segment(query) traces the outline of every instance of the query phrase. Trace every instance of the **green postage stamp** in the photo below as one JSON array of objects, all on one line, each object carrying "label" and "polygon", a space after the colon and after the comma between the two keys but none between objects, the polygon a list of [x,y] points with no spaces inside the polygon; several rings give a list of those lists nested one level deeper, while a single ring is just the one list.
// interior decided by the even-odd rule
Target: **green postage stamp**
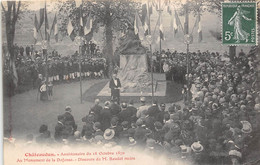
[{"label": "green postage stamp", "polygon": [[256,45],[257,43],[257,6],[255,2],[231,2],[227,3],[222,3],[222,43],[226,45]]}]

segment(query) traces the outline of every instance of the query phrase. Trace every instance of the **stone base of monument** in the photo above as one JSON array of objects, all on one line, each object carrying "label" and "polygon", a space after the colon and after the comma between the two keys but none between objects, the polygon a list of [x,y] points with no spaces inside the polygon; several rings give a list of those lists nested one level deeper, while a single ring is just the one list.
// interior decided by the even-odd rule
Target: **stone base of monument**
[{"label": "stone base of monument", "polygon": [[[157,97],[162,97],[166,96],[166,90],[167,84],[165,74],[161,74],[155,73],[153,74],[154,80],[154,96]],[[137,92],[128,92],[122,91],[120,94],[121,97],[128,96],[134,96],[138,97],[145,96],[152,96],[152,89],[151,87],[150,92],[146,90],[146,91],[139,90],[141,91]],[[109,81],[99,93],[97,96],[102,97],[110,97],[111,95],[111,91],[109,87]],[[122,89],[124,88],[123,86]]]}]

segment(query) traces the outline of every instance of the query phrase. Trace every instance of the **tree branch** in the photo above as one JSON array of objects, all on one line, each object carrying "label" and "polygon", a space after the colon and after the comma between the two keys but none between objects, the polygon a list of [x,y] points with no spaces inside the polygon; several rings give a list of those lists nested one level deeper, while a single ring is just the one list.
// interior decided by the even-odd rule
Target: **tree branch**
[{"label": "tree branch", "polygon": [[21,1],[19,0],[17,9],[16,14],[17,15],[14,15],[15,22],[18,18],[18,16],[20,12]]},{"label": "tree branch", "polygon": [[6,9],[4,7],[2,2],[1,1],[1,5],[4,12],[6,15]]}]

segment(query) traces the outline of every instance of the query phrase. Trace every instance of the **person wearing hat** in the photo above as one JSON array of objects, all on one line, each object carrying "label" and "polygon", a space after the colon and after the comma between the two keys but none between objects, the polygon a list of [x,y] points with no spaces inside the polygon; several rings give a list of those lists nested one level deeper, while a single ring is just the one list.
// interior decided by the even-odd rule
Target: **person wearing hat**
[{"label": "person wearing hat", "polygon": [[118,105],[118,100],[114,98],[111,100],[110,109],[112,116],[116,116],[120,113],[118,112],[121,112],[121,108],[119,104]]},{"label": "person wearing hat", "polygon": [[122,111],[118,114],[119,122],[120,123],[124,121],[128,121],[130,124],[132,117],[133,114],[132,109],[128,108],[127,103],[123,102],[121,106]]},{"label": "person wearing hat", "polygon": [[101,129],[101,123],[99,122],[95,122],[93,126],[94,132],[94,136],[101,135],[105,134],[104,133]]},{"label": "person wearing hat", "polygon": [[148,154],[152,154],[152,156],[157,156],[161,154],[162,154],[163,148],[157,143],[156,142],[154,139],[150,138],[146,140],[146,146],[144,152],[146,152]]},{"label": "person wearing hat", "polygon": [[191,145],[192,153],[192,157],[195,164],[203,164],[204,160],[204,156],[203,153],[204,147],[199,143],[201,142],[195,142]]},{"label": "person wearing hat", "polygon": [[117,117],[112,117],[111,121],[110,122],[110,127],[109,128],[114,130],[115,132],[115,137],[118,138],[119,134],[122,130],[122,127],[118,124],[119,120],[119,118]]},{"label": "person wearing hat", "polygon": [[128,150],[134,150],[136,147],[137,142],[136,141],[133,137],[129,137],[128,141],[129,140],[128,144],[129,143],[127,147],[128,147]]},{"label": "person wearing hat", "polygon": [[148,109],[148,115],[155,118],[158,114],[160,112],[159,108],[157,104],[157,100],[154,100],[152,106],[151,105]]},{"label": "person wearing hat", "polygon": [[164,115],[164,114],[169,113],[165,111],[166,107],[165,103],[161,103],[160,106],[160,110],[159,108],[160,112],[159,112],[156,117],[156,121],[160,121],[158,122],[163,123]]},{"label": "person wearing hat", "polygon": [[112,116],[111,112],[110,107],[109,108],[110,103],[111,102],[107,101],[106,100],[104,108],[100,111],[100,121],[102,128],[101,126],[101,130],[103,130],[103,131],[110,127],[110,123]]},{"label": "person wearing hat", "polygon": [[64,125],[67,126],[71,126],[71,127],[73,131],[73,132],[77,130],[77,124],[76,126],[75,121],[73,115],[71,114],[72,110],[70,106],[69,105],[65,107],[65,113],[62,115],[64,119]]},{"label": "person wearing hat", "polygon": [[234,165],[239,165],[241,161],[242,155],[242,153],[237,150],[230,150],[228,154],[231,160],[231,163]]},{"label": "person wearing hat", "polygon": [[120,104],[120,92],[121,84],[119,78],[117,78],[117,74],[115,72],[112,76],[112,78],[109,83],[109,87],[111,90],[111,97],[112,99],[116,99],[118,104]]},{"label": "person wearing hat", "polygon": [[77,147],[81,146],[83,141],[80,131],[75,131],[73,136],[69,137],[68,139],[73,146]]},{"label": "person wearing hat", "polygon": [[112,129],[108,129],[110,128],[106,129],[104,132],[104,136],[103,134],[105,140],[108,142],[111,142],[115,140],[114,138],[115,136],[115,131]]},{"label": "person wearing hat", "polygon": [[123,130],[119,132],[119,144],[123,145],[124,146],[129,144],[129,139],[130,135],[128,131],[129,127],[129,123],[128,121],[124,121],[121,123],[122,129]]},{"label": "person wearing hat", "polygon": [[139,118],[144,118],[145,116],[144,112],[148,110],[149,106],[147,105],[146,104],[146,98],[145,97],[141,97],[140,99],[141,105],[138,109],[136,115],[136,116],[139,120]]},{"label": "person wearing hat", "polygon": [[36,138],[36,142],[38,143],[42,143],[40,144],[51,142],[49,141],[51,138],[51,134],[49,130],[48,131],[48,126],[44,124],[42,126],[41,124],[39,131],[40,135],[37,137]]},{"label": "person wearing hat", "polygon": [[100,100],[99,99],[95,99],[95,105],[91,108],[89,113],[93,112],[93,113],[95,117],[95,122],[99,122],[100,120],[100,113],[103,108],[101,108],[103,107],[98,104],[100,104]]},{"label": "person wearing hat", "polygon": [[131,117],[131,121],[129,122],[133,123],[134,122],[135,123],[137,119],[136,115],[137,111],[137,109],[138,108],[134,107],[134,101],[132,100],[130,100],[128,106],[127,107],[127,111],[131,112],[132,116]]},{"label": "person wearing hat", "polygon": [[143,118],[142,119],[147,128],[153,131],[156,130],[154,128],[154,124],[156,120],[155,119],[153,116],[152,117],[150,113],[149,115],[149,111],[145,111],[145,115],[147,115]]},{"label": "person wearing hat", "polygon": [[136,122],[136,124],[137,128],[135,129],[134,138],[136,141],[138,146],[143,147],[145,146],[146,138],[146,134],[149,132],[143,127],[141,126],[145,123],[141,120],[143,119],[138,119]]},{"label": "person wearing hat", "polygon": [[55,131],[54,136],[55,141],[60,142],[62,142],[63,136],[63,131],[65,126],[64,125],[64,119],[62,115],[60,115],[56,118],[58,118],[58,122],[55,127]]},{"label": "person wearing hat", "polygon": [[161,128],[163,127],[162,123],[161,123],[158,121],[157,120],[154,124],[155,129],[152,134],[153,134],[152,137],[158,142],[163,142],[164,135],[165,133],[163,129]]}]

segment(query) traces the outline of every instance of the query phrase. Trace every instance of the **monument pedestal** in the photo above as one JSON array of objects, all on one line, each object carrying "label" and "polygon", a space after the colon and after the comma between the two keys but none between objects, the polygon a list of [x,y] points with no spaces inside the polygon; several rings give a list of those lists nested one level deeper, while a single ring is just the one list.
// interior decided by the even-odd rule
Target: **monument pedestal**
[{"label": "monument pedestal", "polygon": [[[143,54],[139,55],[120,55],[120,68],[118,74],[118,78],[120,79],[121,85],[121,96],[152,96],[152,86],[151,73],[148,72],[147,58],[146,54]],[[165,74],[157,74],[155,73],[153,77],[154,77],[153,83],[154,89],[154,96],[166,96],[166,79]],[[105,86],[100,92],[97,96],[111,96],[111,92],[109,86],[109,81]]]}]

